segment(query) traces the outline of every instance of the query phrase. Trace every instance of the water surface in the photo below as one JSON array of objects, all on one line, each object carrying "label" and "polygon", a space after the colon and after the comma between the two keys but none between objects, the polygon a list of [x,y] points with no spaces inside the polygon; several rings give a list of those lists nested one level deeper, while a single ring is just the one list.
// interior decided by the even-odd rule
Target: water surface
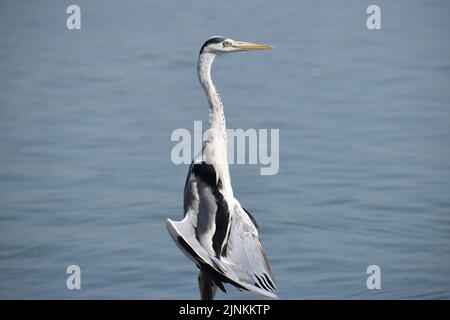
[{"label": "water surface", "polygon": [[[180,127],[192,130],[194,120],[207,120],[207,104],[196,78],[196,58],[202,42],[213,35],[224,35],[235,39],[274,44],[277,48],[269,52],[235,54],[217,59],[213,76],[225,104],[228,126],[234,128],[280,128],[280,170],[276,176],[261,176],[257,165],[232,165],[231,172],[235,194],[261,224],[260,234],[279,285],[281,299],[373,299],[450,298],[450,47],[448,42],[450,3],[446,1],[377,1],[382,9],[382,31],[368,31],[365,26],[367,1],[283,1],[283,5],[264,0],[253,4],[230,0],[225,3],[170,1],[77,1],[82,10],[82,30],[69,32],[65,26],[67,1],[2,1],[0,9],[0,298],[184,299],[197,298],[197,270],[174,245],[165,228],[165,219],[182,217],[182,193],[187,166],[175,166],[170,160],[172,130]],[[67,265],[78,264],[82,271],[82,291],[68,291],[65,286]],[[372,292],[366,288],[367,265],[378,264],[382,271],[382,290]],[[229,295],[219,294],[219,299],[258,297],[229,288]]]}]

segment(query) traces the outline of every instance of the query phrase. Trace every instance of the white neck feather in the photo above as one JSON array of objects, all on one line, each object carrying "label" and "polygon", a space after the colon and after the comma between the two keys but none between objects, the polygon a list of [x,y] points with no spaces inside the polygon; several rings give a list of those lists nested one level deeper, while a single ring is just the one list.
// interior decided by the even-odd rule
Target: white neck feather
[{"label": "white neck feather", "polygon": [[210,107],[210,124],[212,129],[218,130],[220,134],[224,137],[226,143],[226,125],[223,107],[219,94],[214,85],[211,79],[211,67],[216,55],[212,53],[203,52],[199,57],[198,64],[198,77],[201,84],[205,91]]},{"label": "white neck feather", "polygon": [[227,157],[227,144],[226,125],[223,107],[220,97],[211,79],[211,66],[216,56],[214,53],[204,52],[199,56],[198,65],[198,77],[201,84],[205,91],[210,107],[210,118],[209,143],[205,144],[202,154],[203,159],[209,163],[214,165],[218,177],[222,182],[222,191],[225,196],[232,196],[233,192],[230,179]]}]

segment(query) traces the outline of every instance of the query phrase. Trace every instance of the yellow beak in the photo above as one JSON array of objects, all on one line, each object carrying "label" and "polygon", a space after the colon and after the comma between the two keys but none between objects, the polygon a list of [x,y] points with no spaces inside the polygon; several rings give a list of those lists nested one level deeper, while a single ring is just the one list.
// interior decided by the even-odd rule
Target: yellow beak
[{"label": "yellow beak", "polygon": [[248,42],[236,42],[236,43],[233,47],[248,51],[251,50],[268,50],[273,48],[273,46],[269,45],[252,43]]}]

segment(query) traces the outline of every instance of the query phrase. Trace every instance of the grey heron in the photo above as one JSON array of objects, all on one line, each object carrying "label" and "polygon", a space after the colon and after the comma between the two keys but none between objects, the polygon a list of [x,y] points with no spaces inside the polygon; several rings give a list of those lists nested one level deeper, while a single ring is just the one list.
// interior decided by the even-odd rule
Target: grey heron
[{"label": "grey heron", "polygon": [[209,136],[202,149],[190,165],[184,188],[184,219],[178,222],[167,219],[167,227],[171,236],[181,251],[199,267],[200,271],[198,278],[201,299],[213,300],[218,287],[225,292],[224,283],[228,283],[242,290],[247,290],[268,297],[277,298],[277,286],[264,249],[259,239],[258,226],[253,216],[241,206],[240,202],[234,197],[227,159],[227,144],[226,125],[223,106],[217,90],[211,79],[211,67],[214,60],[219,55],[233,52],[271,49],[273,46],[237,41],[227,38],[215,36],[207,40],[200,49],[197,68],[198,78],[206,94],[210,109],[210,125]]}]

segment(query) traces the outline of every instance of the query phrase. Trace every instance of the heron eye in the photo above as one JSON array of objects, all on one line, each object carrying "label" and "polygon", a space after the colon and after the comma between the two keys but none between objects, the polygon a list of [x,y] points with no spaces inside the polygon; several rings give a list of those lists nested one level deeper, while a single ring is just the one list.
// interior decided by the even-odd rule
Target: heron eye
[{"label": "heron eye", "polygon": [[225,46],[229,46],[232,44],[228,41],[224,41],[223,44],[223,46],[227,47]]}]

